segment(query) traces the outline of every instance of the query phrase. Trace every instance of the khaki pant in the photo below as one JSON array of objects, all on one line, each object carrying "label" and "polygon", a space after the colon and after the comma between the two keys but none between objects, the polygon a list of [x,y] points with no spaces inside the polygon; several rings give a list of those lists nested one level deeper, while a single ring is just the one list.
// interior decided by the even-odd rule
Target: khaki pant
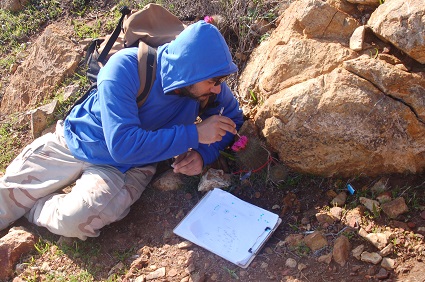
[{"label": "khaki pant", "polygon": [[[139,198],[154,174],[156,169],[155,165],[133,168],[124,173],[111,166],[101,165],[95,165],[75,159],[70,152],[64,140],[62,122],[58,121],[55,133],[49,133],[35,140],[23,150],[19,156],[10,164],[0,182],[0,231],[25,214],[29,221],[41,226],[45,227],[53,233],[69,237],[77,237],[84,240],[88,237],[95,237],[99,235],[99,230],[104,226],[121,219],[127,215],[132,204]],[[70,185],[76,183],[69,194],[59,193],[61,189]]]}]

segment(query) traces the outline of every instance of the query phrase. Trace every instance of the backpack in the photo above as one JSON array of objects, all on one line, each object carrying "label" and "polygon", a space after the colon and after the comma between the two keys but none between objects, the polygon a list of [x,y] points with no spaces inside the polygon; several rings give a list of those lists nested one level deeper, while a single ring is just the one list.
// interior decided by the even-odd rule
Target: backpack
[{"label": "backpack", "polygon": [[155,79],[156,69],[156,49],[157,47],[173,40],[186,27],[178,18],[163,7],[156,4],[149,4],[140,10],[136,11],[132,11],[125,6],[120,9],[121,16],[114,30],[110,35],[103,38],[98,38],[93,40],[88,47],[85,58],[85,62],[87,66],[87,76],[93,85],[87,90],[83,96],[78,99],[67,113],[65,118],[75,106],[83,102],[89,95],[92,90],[96,88],[97,76],[100,70],[106,63],[111,55],[124,48],[138,46],[138,69],[140,82],[140,86],[137,97],[137,101],[138,107],[141,107],[147,98]]}]

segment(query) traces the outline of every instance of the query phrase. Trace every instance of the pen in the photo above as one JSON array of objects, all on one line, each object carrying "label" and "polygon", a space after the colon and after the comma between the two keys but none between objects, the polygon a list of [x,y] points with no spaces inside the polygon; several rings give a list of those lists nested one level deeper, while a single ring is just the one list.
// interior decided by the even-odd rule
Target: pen
[{"label": "pen", "polygon": [[[224,110],[224,106],[223,108],[222,106],[219,112],[219,116],[222,116]],[[210,146],[210,145],[211,144],[207,145]]]}]

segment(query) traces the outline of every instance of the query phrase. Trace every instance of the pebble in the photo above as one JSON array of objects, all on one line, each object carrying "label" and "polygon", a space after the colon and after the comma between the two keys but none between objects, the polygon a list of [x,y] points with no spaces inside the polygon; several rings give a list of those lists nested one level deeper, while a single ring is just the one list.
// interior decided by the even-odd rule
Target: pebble
[{"label": "pebble", "polygon": [[361,254],[361,260],[365,262],[371,263],[376,265],[377,264],[380,262],[381,262],[382,258],[378,253],[374,252],[370,253],[366,251]]},{"label": "pebble", "polygon": [[422,211],[420,215],[422,219],[425,219],[425,211]]},{"label": "pebble", "polygon": [[297,264],[296,260],[292,258],[288,258],[285,263],[285,265],[291,268],[295,268],[297,265]]},{"label": "pebble", "polygon": [[382,280],[387,278],[389,274],[388,271],[383,268],[381,268],[377,274],[375,276],[377,279]]},{"label": "pebble", "polygon": [[180,249],[185,249],[189,248],[193,246],[193,243],[189,241],[184,241],[180,243],[176,246]]}]

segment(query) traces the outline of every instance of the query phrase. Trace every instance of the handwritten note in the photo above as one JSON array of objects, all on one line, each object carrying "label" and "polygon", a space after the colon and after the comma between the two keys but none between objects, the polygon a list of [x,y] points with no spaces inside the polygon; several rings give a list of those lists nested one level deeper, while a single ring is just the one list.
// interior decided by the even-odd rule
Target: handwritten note
[{"label": "handwritten note", "polygon": [[216,188],[203,197],[202,199],[190,212],[174,230],[174,233],[230,261],[245,268],[262,244],[274,230],[280,222],[280,220],[277,215],[266,210],[246,202],[223,190]]}]

